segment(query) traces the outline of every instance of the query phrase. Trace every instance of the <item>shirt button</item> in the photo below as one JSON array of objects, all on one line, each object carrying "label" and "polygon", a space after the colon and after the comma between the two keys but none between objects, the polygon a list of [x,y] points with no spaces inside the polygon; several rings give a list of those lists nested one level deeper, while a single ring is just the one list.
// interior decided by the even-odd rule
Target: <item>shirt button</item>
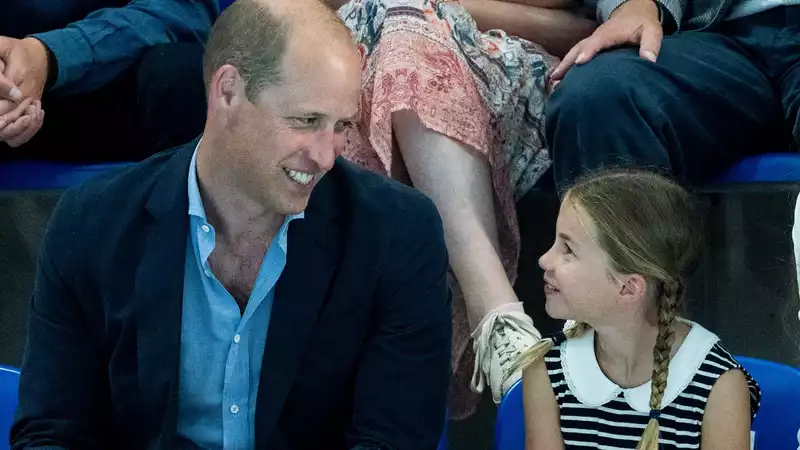
[{"label": "shirt button", "polygon": [[236,414],[239,412],[239,408],[238,405],[234,404],[230,407],[230,411],[232,414]]},{"label": "shirt button", "polygon": [[202,225],[201,230],[206,233],[210,232],[210,227],[207,225]]},{"label": "shirt button", "polygon": [[238,334],[236,334],[233,339],[235,341],[233,342],[238,344],[240,341],[240,335]]}]

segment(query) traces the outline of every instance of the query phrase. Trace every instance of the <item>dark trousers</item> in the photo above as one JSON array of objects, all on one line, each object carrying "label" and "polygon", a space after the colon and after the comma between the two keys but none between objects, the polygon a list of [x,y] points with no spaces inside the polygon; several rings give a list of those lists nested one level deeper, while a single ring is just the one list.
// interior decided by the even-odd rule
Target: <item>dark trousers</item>
[{"label": "dark trousers", "polygon": [[627,48],[604,52],[584,65],[571,68],[551,98],[547,111],[546,136],[554,163],[553,168],[556,185],[561,192],[584,171],[608,166],[642,166],[669,172],[690,183],[702,183],[727,168],[745,155],[789,150],[793,134],[796,145],[800,132],[800,5],[776,8],[753,16],[722,23],[711,30],[685,33],[664,40],[658,61],[654,64],[640,58],[636,49]]},{"label": "dark trousers", "polygon": [[60,97],[45,95],[41,102],[46,113],[42,129],[26,144],[14,150],[0,142],[0,160],[21,159],[43,159],[74,162],[135,161],[143,159],[155,153],[190,141],[202,132],[206,115],[205,91],[202,76],[202,61],[203,47],[199,44],[179,43],[154,46],[135,64],[106,86],[92,93]]}]

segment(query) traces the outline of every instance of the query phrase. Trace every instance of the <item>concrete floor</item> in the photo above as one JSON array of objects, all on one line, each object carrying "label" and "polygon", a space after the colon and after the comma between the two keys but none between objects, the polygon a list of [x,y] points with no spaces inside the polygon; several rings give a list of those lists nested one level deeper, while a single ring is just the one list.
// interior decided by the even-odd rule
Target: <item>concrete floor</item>
[{"label": "concrete floor", "polygon": [[[719,334],[733,353],[800,365],[800,321],[796,318],[799,307],[790,234],[797,186],[781,185],[707,192],[701,196],[708,213],[706,227],[708,233],[709,249],[701,266],[690,283],[687,316]],[[13,193],[0,193],[0,329],[0,364],[19,366],[24,348],[24,318],[31,287],[37,249],[48,216],[59,195],[54,192],[35,192]],[[523,243],[517,293],[541,330],[546,333],[561,326],[544,315],[541,274],[536,260],[551,244],[558,207],[557,199],[550,195],[533,193],[522,200],[518,206]],[[455,450],[490,450],[492,445],[495,408],[490,399],[486,397],[477,414],[468,420],[450,423],[451,448]]]}]

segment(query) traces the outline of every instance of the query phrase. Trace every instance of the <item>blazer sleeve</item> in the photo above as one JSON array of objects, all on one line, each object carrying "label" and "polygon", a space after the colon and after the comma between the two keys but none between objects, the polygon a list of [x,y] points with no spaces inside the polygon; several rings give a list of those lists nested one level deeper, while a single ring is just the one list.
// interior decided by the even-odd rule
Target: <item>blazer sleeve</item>
[{"label": "blazer sleeve", "polygon": [[450,381],[451,329],[452,325],[450,292],[447,282],[448,259],[441,220],[432,202],[426,199],[422,208],[408,212],[395,221],[398,225],[381,270],[381,278],[375,299],[375,318],[357,374],[354,395],[354,413],[347,439],[348,449],[432,450],[436,448],[443,431],[446,412],[446,398]]},{"label": "blazer sleeve", "polygon": [[59,202],[49,224],[40,253],[33,295],[29,306],[27,338],[19,389],[19,403],[10,435],[10,441],[14,450],[29,448],[66,448],[95,449],[107,448],[104,435],[109,429],[107,419],[111,413],[108,407],[106,366],[102,363],[100,344],[91,337],[86,316],[81,305],[81,292],[77,284],[76,267],[83,265],[73,243],[81,240],[80,235],[73,235],[71,228],[77,228],[79,222],[75,212],[79,205],[69,190]]}]

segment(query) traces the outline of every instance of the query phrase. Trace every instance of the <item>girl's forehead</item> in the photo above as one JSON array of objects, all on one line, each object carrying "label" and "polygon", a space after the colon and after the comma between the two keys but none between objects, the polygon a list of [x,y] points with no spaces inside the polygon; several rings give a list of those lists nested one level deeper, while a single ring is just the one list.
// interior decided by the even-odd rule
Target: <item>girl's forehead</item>
[{"label": "girl's forehead", "polygon": [[589,241],[596,244],[596,235],[594,223],[591,217],[579,203],[567,197],[562,203],[559,214],[559,231],[569,235],[572,240],[584,242]]}]

